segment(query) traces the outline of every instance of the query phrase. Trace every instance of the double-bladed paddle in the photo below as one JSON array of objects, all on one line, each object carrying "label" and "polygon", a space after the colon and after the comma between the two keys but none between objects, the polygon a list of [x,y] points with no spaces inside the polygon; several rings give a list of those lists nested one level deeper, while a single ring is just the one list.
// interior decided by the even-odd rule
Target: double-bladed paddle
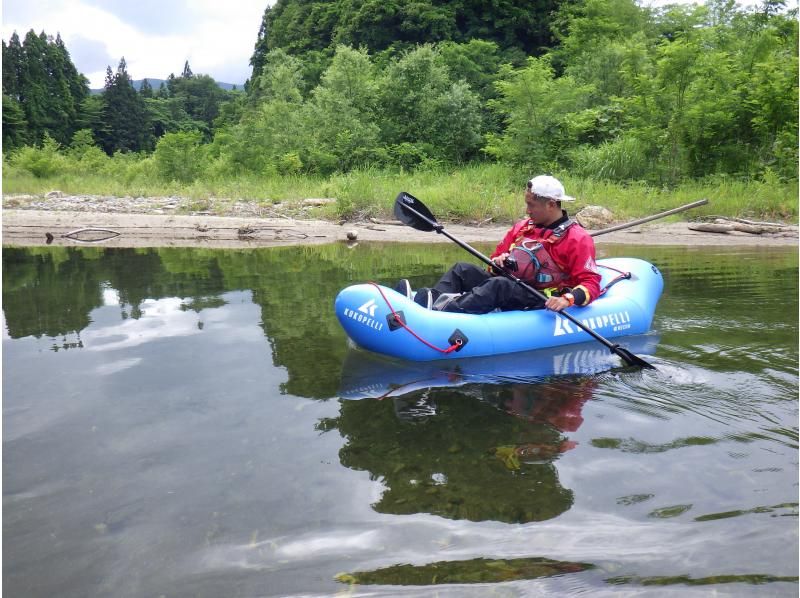
[{"label": "double-bladed paddle", "polygon": [[[395,216],[404,224],[421,231],[428,232],[434,231],[446,237],[486,264],[493,267],[502,274],[541,300],[546,301],[547,297],[538,290],[525,283],[505,268],[498,265],[466,243],[448,233],[424,204],[418,199],[406,192],[400,192],[396,199],[394,209]],[[643,368],[656,369],[652,365],[632,353],[618,344],[613,343],[582,323],[568,312],[562,311],[558,313],[587,333],[625,361],[629,365]]]}]

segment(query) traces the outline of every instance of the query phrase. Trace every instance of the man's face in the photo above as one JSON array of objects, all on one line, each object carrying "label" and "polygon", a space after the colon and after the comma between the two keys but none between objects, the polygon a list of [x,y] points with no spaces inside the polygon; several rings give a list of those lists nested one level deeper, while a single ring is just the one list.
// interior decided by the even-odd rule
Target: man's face
[{"label": "man's face", "polygon": [[547,225],[553,220],[553,210],[556,204],[555,201],[536,197],[530,190],[526,190],[525,195],[526,211],[530,219],[536,224]]}]

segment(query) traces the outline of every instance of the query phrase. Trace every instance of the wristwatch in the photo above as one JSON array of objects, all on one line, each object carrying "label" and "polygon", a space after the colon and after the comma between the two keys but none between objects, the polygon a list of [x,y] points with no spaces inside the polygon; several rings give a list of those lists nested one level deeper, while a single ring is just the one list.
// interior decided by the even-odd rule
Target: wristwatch
[{"label": "wristwatch", "polygon": [[569,306],[573,306],[575,302],[575,298],[573,294],[571,293],[566,293],[560,296],[565,299],[569,302]]}]

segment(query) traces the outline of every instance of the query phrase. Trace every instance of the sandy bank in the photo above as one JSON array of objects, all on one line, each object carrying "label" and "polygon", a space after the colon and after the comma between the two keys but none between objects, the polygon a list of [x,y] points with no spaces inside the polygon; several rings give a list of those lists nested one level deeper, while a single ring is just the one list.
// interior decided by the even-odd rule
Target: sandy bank
[{"label": "sandy bank", "polygon": [[[247,248],[298,244],[348,242],[348,235],[359,241],[402,242],[451,242],[442,235],[420,232],[405,226],[377,221],[349,222],[339,224],[324,220],[287,217],[268,217],[115,213],[84,211],[58,211],[27,209],[4,209],[2,213],[2,240],[5,245],[28,246],[46,245],[75,246],[87,245],[86,240],[110,235],[111,233],[84,232],[74,235],[84,242],[63,236],[78,229],[107,229],[120,235],[90,245],[109,247],[180,247]],[[790,246],[798,244],[798,228],[793,226],[778,234],[750,234],[736,231],[722,234],[692,231],[687,222],[654,222],[596,237],[597,244],[619,244],[697,246],[742,246],[761,247]],[[510,225],[469,226],[445,223],[448,232],[467,242],[498,242]]]}]

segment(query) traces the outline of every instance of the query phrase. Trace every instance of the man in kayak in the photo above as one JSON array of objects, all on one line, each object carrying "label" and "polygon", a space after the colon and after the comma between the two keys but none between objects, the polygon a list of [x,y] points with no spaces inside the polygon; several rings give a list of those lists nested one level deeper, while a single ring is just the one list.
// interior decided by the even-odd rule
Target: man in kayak
[{"label": "man in kayak", "polygon": [[[600,277],[595,262],[595,245],[590,235],[562,209],[561,203],[575,200],[567,195],[561,182],[552,176],[542,175],[528,181],[525,196],[527,218],[516,223],[508,232],[491,255],[492,261],[548,296],[545,302],[513,281],[493,271],[487,271],[471,263],[457,263],[431,288],[421,288],[414,296],[414,301],[428,308],[442,311],[477,314],[486,313],[499,309],[503,311],[547,308],[557,312],[573,305],[586,306],[600,295]],[[402,280],[395,289],[410,297],[411,289],[407,280]]]}]

